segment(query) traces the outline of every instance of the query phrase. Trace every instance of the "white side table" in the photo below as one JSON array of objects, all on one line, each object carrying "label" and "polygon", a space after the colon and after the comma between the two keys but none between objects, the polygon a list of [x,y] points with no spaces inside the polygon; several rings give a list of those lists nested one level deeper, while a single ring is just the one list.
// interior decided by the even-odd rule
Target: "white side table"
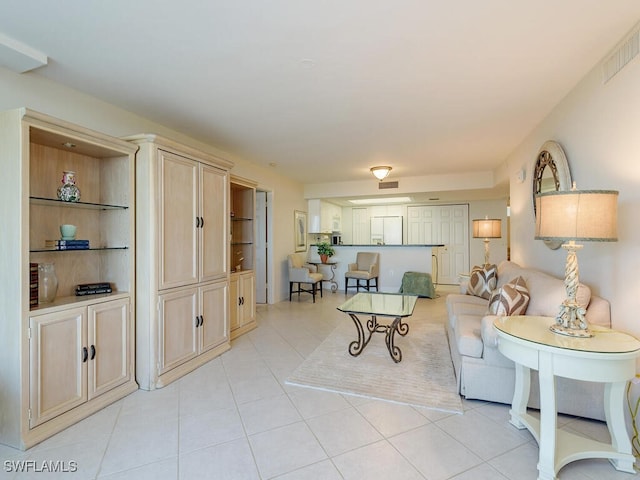
[{"label": "white side table", "polygon": [[[555,334],[547,329],[556,320],[548,317],[522,316],[500,317],[493,323],[498,331],[500,352],[515,362],[516,382],[510,422],[519,429],[527,428],[539,444],[538,480],[555,480],[558,472],[565,465],[573,461],[589,458],[608,458],[617,470],[635,474],[632,446],[625,427],[624,408],[624,398],[627,381],[636,376],[636,359],[640,354],[640,341],[629,335],[594,325],[590,325],[594,338],[575,338]],[[604,401],[606,423],[611,436],[611,444],[599,442],[557,429],[557,416],[555,390],[555,376],[605,383]],[[530,390],[530,369],[538,370],[540,385],[540,420],[526,413]]]}]

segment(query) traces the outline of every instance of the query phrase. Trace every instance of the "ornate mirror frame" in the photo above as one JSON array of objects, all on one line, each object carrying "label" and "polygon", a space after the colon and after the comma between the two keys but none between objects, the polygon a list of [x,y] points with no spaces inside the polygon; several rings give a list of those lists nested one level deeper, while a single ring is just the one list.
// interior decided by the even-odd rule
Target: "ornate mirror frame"
[{"label": "ornate mirror frame", "polygon": [[[534,167],[532,178],[532,195],[534,216],[537,215],[536,210],[535,198],[537,194],[555,190],[556,191],[563,191],[570,190],[572,184],[570,171],[566,156],[560,144],[554,141],[546,141],[539,150]],[[560,248],[561,242],[544,240],[544,242],[549,248],[554,250]]]}]

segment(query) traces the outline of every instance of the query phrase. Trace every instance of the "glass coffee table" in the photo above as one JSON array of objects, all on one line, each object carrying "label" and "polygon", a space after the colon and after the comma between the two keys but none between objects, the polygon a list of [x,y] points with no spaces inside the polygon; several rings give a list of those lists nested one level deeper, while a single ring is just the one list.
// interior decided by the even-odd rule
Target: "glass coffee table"
[{"label": "glass coffee table", "polygon": [[[337,308],[351,317],[356,327],[358,336],[357,340],[350,343],[348,350],[352,356],[358,356],[368,344],[374,332],[385,333],[385,342],[390,355],[394,362],[399,363],[402,359],[402,351],[394,344],[396,332],[402,336],[406,336],[409,331],[409,325],[402,322],[403,318],[412,316],[418,296],[388,293],[366,293],[362,292],[355,295]],[[387,324],[378,324],[378,317],[388,317],[393,319]],[[360,319],[359,315],[370,316],[364,325]]]}]

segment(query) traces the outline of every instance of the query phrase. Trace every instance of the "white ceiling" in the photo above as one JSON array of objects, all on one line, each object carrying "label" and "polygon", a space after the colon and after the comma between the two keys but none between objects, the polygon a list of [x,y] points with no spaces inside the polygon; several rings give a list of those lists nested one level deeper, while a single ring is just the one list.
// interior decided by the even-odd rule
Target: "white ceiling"
[{"label": "white ceiling", "polygon": [[487,171],[501,164],[507,156],[593,66],[597,64],[640,19],[640,0],[331,0],[106,0],[0,0],[0,32],[49,56],[49,64],[30,73],[55,80],[262,165],[305,183],[372,179],[367,169],[376,164],[392,165],[392,177]]}]

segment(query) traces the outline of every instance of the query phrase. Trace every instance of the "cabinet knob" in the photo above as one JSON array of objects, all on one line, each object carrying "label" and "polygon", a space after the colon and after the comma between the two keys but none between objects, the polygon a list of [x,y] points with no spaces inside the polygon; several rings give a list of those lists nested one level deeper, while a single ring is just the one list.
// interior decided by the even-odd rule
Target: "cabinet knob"
[{"label": "cabinet knob", "polygon": [[200,228],[200,217],[196,217],[196,228]]},{"label": "cabinet knob", "polygon": [[91,345],[90,350],[91,350],[91,354],[90,359],[93,360],[95,358],[96,354],[96,349],[94,345]]},{"label": "cabinet knob", "polygon": [[88,349],[85,347],[83,347],[82,350],[82,363],[84,363],[87,361],[88,357]]},{"label": "cabinet knob", "polygon": [[204,218],[202,217],[200,217],[200,227],[203,228],[204,226]]}]

